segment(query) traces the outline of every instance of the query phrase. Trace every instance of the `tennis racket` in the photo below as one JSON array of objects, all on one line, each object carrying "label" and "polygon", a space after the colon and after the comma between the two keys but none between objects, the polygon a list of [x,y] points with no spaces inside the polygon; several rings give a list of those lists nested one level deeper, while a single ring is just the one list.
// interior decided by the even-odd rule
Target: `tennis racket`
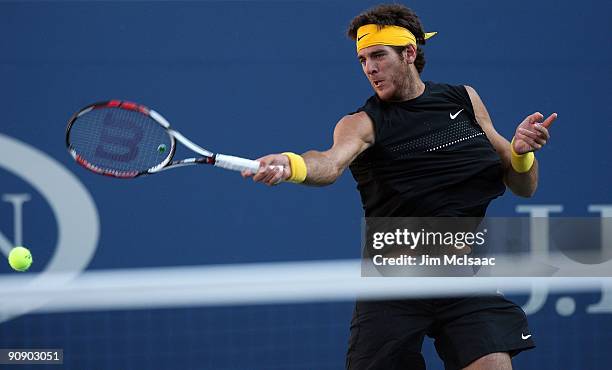
[{"label": "tennis racket", "polygon": [[[157,173],[168,169],[199,164],[207,164],[230,170],[239,171],[247,170],[256,173],[261,165],[258,161],[232,156],[213,153],[197,145],[172,128],[167,120],[158,113],[142,105],[126,101],[112,100],[89,105],[76,113],[69,120],[66,131],[66,144],[69,152],[78,164],[95,173],[124,179]],[[199,156],[174,161],[177,140]]]}]

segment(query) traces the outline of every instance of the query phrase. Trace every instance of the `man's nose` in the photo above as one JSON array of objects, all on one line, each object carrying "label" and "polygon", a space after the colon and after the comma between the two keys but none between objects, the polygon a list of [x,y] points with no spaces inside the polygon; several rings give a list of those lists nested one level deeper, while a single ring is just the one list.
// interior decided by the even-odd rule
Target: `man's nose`
[{"label": "man's nose", "polygon": [[369,75],[374,74],[378,72],[377,64],[374,62],[370,60],[366,60],[365,65],[365,72]]}]

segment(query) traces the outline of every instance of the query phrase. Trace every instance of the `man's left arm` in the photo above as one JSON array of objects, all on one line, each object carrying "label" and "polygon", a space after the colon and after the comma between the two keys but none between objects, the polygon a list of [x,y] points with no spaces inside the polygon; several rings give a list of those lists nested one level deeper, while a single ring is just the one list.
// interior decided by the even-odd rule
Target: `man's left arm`
[{"label": "man's left arm", "polygon": [[541,122],[544,117],[541,113],[537,112],[526,117],[517,127],[512,144],[496,131],[484,104],[474,89],[469,86],[465,86],[471,101],[477,121],[501,158],[504,171],[504,181],[514,194],[524,197],[531,197],[536,191],[538,180],[538,164],[535,158],[531,159],[532,153],[542,148],[549,138],[548,128],[557,117],[556,113],[551,114],[547,119]]}]

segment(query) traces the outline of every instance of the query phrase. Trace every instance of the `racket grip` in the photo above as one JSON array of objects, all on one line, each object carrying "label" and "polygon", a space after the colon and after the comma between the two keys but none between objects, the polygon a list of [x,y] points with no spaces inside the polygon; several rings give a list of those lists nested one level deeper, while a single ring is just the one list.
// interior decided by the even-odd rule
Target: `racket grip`
[{"label": "racket grip", "polygon": [[260,163],[258,161],[232,156],[220,154],[215,155],[215,166],[226,169],[230,170],[239,171],[247,170],[256,173],[260,167]]},{"label": "racket grip", "polygon": [[[259,170],[260,162],[253,160],[232,156],[220,154],[217,154],[215,158],[215,166],[226,169],[230,170],[239,171],[247,170],[253,173],[255,173]],[[271,168],[278,168],[282,169],[282,166],[272,165]]]}]

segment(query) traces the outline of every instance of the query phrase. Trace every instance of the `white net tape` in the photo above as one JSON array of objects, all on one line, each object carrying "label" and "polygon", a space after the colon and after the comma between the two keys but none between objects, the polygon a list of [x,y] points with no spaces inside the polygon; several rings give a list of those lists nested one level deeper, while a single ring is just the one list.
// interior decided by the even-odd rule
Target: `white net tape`
[{"label": "white net tape", "polygon": [[546,286],[550,292],[575,292],[595,290],[612,283],[612,278],[598,277],[423,277],[361,278],[361,260],[335,260],[331,261],[297,262],[137,269],[125,270],[88,271],[75,278],[67,278],[62,274],[47,276],[43,279],[21,275],[3,276],[0,280],[0,313],[4,319],[17,314],[28,312],[55,312],[122,309],[143,309],[198,306],[239,305],[339,301],[346,301],[358,298],[378,299],[389,298],[420,298],[462,295],[493,292],[500,290],[505,294],[518,294],[529,293],[533,286]]}]

